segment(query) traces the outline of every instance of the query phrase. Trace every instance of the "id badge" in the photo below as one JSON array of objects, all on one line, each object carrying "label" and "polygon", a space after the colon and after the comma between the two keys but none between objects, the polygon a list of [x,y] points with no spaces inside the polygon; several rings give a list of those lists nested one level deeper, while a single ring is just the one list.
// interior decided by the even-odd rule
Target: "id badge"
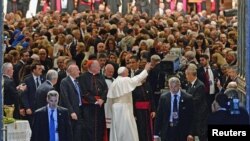
[{"label": "id badge", "polygon": [[173,112],[173,119],[178,119],[178,112]]}]

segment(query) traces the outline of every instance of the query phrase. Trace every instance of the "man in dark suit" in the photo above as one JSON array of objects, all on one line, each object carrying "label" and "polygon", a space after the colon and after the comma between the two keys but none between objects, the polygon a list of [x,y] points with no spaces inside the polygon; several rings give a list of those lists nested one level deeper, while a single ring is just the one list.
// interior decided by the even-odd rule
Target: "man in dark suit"
[{"label": "man in dark suit", "polygon": [[27,116],[26,117],[29,121],[31,125],[32,121],[32,117],[33,113],[35,110],[34,103],[35,105],[35,94],[38,86],[45,81],[45,79],[42,75],[42,66],[40,63],[36,62],[32,64],[31,67],[32,74],[28,75],[24,80],[24,82],[27,86],[27,88],[21,95],[21,100],[23,104],[24,107],[25,108],[20,110],[20,114],[23,116]]},{"label": "man in dark suit", "polygon": [[4,94],[4,105],[14,105],[14,113],[13,117],[19,119],[19,104],[18,97],[19,99],[19,94],[18,90],[22,90],[26,89],[26,85],[19,85],[17,88],[12,78],[13,76],[13,65],[10,63],[4,63],[3,66],[3,71],[4,87],[3,86],[4,90],[3,92]]},{"label": "man in dark suit", "polygon": [[215,98],[215,100],[212,105],[213,105],[214,112],[213,113],[209,115],[208,120],[208,125],[222,125],[229,124],[230,115],[229,112],[229,108],[228,104],[229,100],[227,96],[228,95],[222,94],[217,94]]},{"label": "man in dark suit", "polygon": [[175,77],[173,77],[169,79],[169,86],[170,92],[164,94],[160,97],[159,104],[157,111],[155,123],[155,134],[154,138],[156,139],[160,136],[161,137],[161,141],[183,141],[187,140],[187,138],[191,136],[192,121],[193,113],[193,103],[192,96],[186,93],[180,89],[181,84],[179,79]]},{"label": "man in dark suit", "polygon": [[41,108],[36,111],[34,115],[34,121],[32,125],[32,134],[31,141],[73,141],[72,138],[72,130],[69,115],[68,110],[62,107],[58,106],[59,95],[57,91],[51,90],[53,91],[49,91],[47,95],[47,99],[48,105]]},{"label": "man in dark suit", "polygon": [[83,122],[81,110],[82,110],[82,101],[81,103],[82,95],[78,82],[76,79],[79,75],[80,71],[77,65],[75,64],[71,64],[68,68],[67,70],[68,76],[61,81],[60,90],[61,94],[60,105],[67,108],[68,109],[70,114],[72,127],[73,135],[73,140],[76,141],[81,141],[83,140],[81,134],[82,136],[82,127]]},{"label": "man in dark suit", "polygon": [[218,70],[209,65],[209,59],[208,55],[204,54],[202,54],[199,59],[200,59],[201,68],[200,66],[197,71],[197,75],[198,79],[202,81],[203,82],[205,86],[205,90],[208,102],[209,110],[211,113],[211,108],[210,108],[214,100],[215,96],[215,94],[219,92],[219,90],[217,86],[217,81],[221,79],[221,75],[218,71]]},{"label": "man in dark suit", "polygon": [[28,50],[23,49],[20,51],[20,55],[21,59],[14,65],[14,71],[13,78],[15,82],[15,83],[17,86],[20,82],[19,73],[21,69],[22,71],[22,69],[26,64],[29,59],[30,55],[29,57],[29,53]]},{"label": "man in dark suit", "polygon": [[187,88],[187,93],[191,94],[193,97],[194,108],[193,117],[193,122],[192,135],[194,136],[198,136],[200,141],[206,141],[207,139],[207,127],[208,109],[207,99],[205,91],[205,87],[203,83],[197,78],[197,69],[196,65],[190,63],[185,72],[187,81],[189,82],[189,84]]},{"label": "man in dark suit", "polygon": [[148,79],[151,87],[152,88],[153,96],[155,104],[155,107],[158,107],[159,97],[160,99],[161,89],[163,89],[165,86],[165,75],[160,64],[161,60],[160,56],[158,55],[152,55],[150,59],[151,65],[152,65],[152,69],[149,73]]},{"label": "man in dark suit", "polygon": [[35,95],[35,110],[40,108],[46,105],[47,103],[46,99],[47,95],[48,92],[52,90],[56,90],[55,89],[53,86],[57,83],[58,76],[58,72],[52,69],[48,71],[46,75],[46,81],[41,84],[37,89]]}]

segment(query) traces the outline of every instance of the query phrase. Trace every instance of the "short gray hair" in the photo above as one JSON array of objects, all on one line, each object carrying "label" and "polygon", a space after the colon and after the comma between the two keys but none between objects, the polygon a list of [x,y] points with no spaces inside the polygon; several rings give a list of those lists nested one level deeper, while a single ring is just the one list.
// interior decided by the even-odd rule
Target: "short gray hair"
[{"label": "short gray hair", "polygon": [[179,79],[180,78],[175,77],[171,77],[168,81],[169,86],[170,85],[174,84],[178,85],[176,84],[180,85],[181,83]]},{"label": "short gray hair", "polygon": [[6,62],[8,63],[4,63],[2,67],[3,73],[7,73],[6,72],[9,68],[13,66],[12,63]]},{"label": "short gray hair", "polygon": [[192,74],[193,76],[197,76],[197,66],[196,65],[191,63],[192,64],[189,64],[186,70],[186,72],[188,72]]},{"label": "short gray hair", "polygon": [[47,95],[47,99],[50,99],[51,97],[56,96],[58,99],[59,97],[59,93],[57,91],[53,90],[52,90],[48,92]]},{"label": "short gray hair", "polygon": [[161,59],[159,55],[152,55],[150,59],[152,60],[150,61],[158,61],[156,62],[161,61]]},{"label": "short gray hair", "polygon": [[47,72],[46,77],[46,79],[50,81],[54,79],[57,79],[58,77],[58,72],[52,69],[51,69]]}]

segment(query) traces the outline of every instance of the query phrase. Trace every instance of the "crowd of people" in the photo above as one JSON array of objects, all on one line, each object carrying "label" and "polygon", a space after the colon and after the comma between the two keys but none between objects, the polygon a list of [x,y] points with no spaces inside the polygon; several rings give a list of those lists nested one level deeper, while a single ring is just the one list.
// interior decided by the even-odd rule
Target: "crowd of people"
[{"label": "crowd of people", "polygon": [[[28,120],[32,129],[32,141],[48,141],[52,138],[58,141],[66,139],[76,141],[101,141],[105,140],[116,141],[151,141],[161,136],[162,141],[181,141],[185,140],[192,141],[196,136],[201,141],[207,141],[207,125],[217,123],[214,112],[221,110],[227,111],[227,116],[231,115],[229,105],[225,106],[233,96],[229,94],[228,89],[233,89],[240,101],[239,105],[240,109],[238,114],[244,113],[244,117],[249,116],[244,112],[245,94],[237,90],[238,77],[237,68],[237,42],[237,17],[225,17],[224,15],[208,14],[204,11],[198,14],[166,10],[164,14],[156,13],[152,17],[146,12],[140,12],[121,14],[108,11],[104,12],[100,10],[80,12],[72,9],[72,13],[55,11],[50,10],[39,13],[31,18],[27,18],[19,11],[7,13],[4,20],[4,63],[3,67],[4,89],[4,105],[15,105],[14,115],[15,119],[24,119]],[[161,61],[169,55],[178,57],[180,61],[178,73],[167,72],[162,65]],[[47,128],[39,129],[42,124],[47,124]],[[249,118],[241,124],[249,124]],[[235,120],[230,120],[225,124],[231,124]],[[41,120],[42,116],[46,117],[46,121]],[[226,97],[217,96],[215,95],[225,95]],[[69,114],[68,118],[65,114]]]}]

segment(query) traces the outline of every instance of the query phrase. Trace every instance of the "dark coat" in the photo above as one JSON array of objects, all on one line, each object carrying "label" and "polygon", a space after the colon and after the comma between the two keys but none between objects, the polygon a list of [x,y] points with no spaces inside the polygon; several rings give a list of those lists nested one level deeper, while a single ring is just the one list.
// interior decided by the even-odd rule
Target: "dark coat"
[{"label": "dark coat", "polygon": [[16,86],[13,80],[7,76],[5,75],[3,75],[4,83],[4,92],[3,90],[4,98],[4,105],[13,105],[15,106],[14,113],[14,118],[18,118],[19,109],[19,105],[18,101],[19,95],[17,89],[16,91]]},{"label": "dark coat", "polygon": [[205,87],[203,83],[198,79],[197,79],[192,87],[190,86],[188,86],[187,91],[187,93],[191,94],[193,96],[194,110],[193,109],[194,113],[192,114],[194,114],[193,121],[194,119],[193,126],[194,124],[192,131],[193,134],[196,135],[206,134],[207,121],[208,115],[208,110],[207,97],[205,91]]},{"label": "dark coat", "polygon": [[[214,78],[215,93],[215,94],[219,92],[219,90],[216,84],[216,81],[219,80],[221,81],[222,77],[218,70],[211,67],[211,68]],[[206,78],[205,77],[205,73],[206,73],[204,69],[204,67],[199,67],[197,70],[197,75],[198,79],[204,83],[205,85]]]},{"label": "dark coat", "polygon": [[[192,96],[182,91],[181,92],[181,96],[179,102],[179,120],[178,127],[179,131],[177,133],[181,140],[183,141],[187,139],[187,137],[190,133],[192,127],[193,109],[193,103]],[[161,141],[167,141],[167,136],[166,136],[170,127],[169,128],[169,123],[171,111],[171,93],[166,93],[161,95],[155,121],[155,135],[157,135],[161,137]]]},{"label": "dark coat", "polygon": [[[44,106],[36,111],[34,115],[34,121],[32,127],[32,134],[31,141],[49,141],[49,123],[48,114],[48,110],[47,106]],[[58,131],[60,141],[73,141],[72,138],[71,124],[70,122],[68,110],[62,107],[57,107],[57,113]]]},{"label": "dark coat", "polygon": [[[76,113],[79,118],[80,111],[79,104],[79,99],[77,91],[72,81],[68,75],[67,77],[62,80],[60,86],[60,92],[61,90],[60,97],[61,95],[60,101],[60,105],[68,109],[70,114],[72,113]],[[81,93],[81,97],[82,99],[82,95]]]},{"label": "dark coat", "polygon": [[39,86],[36,91],[35,96],[35,110],[40,108],[46,105],[47,105],[47,93],[52,90],[56,90],[55,89],[52,85],[51,82],[50,82],[47,80]]},{"label": "dark coat", "polygon": [[[27,90],[26,90],[22,93],[21,98],[23,104],[25,108],[26,109],[30,109],[28,108],[32,109],[33,112],[35,109],[35,96],[36,90],[37,90],[35,81],[32,74],[28,75],[24,80],[24,82],[27,86]],[[41,83],[43,83],[45,80],[46,79],[42,76],[40,76]]]},{"label": "dark coat", "polygon": [[26,65],[22,62],[24,61],[19,60],[21,61],[19,61],[14,65],[14,69],[13,78],[15,82],[15,83],[17,86],[20,82],[19,74],[20,70]]}]

